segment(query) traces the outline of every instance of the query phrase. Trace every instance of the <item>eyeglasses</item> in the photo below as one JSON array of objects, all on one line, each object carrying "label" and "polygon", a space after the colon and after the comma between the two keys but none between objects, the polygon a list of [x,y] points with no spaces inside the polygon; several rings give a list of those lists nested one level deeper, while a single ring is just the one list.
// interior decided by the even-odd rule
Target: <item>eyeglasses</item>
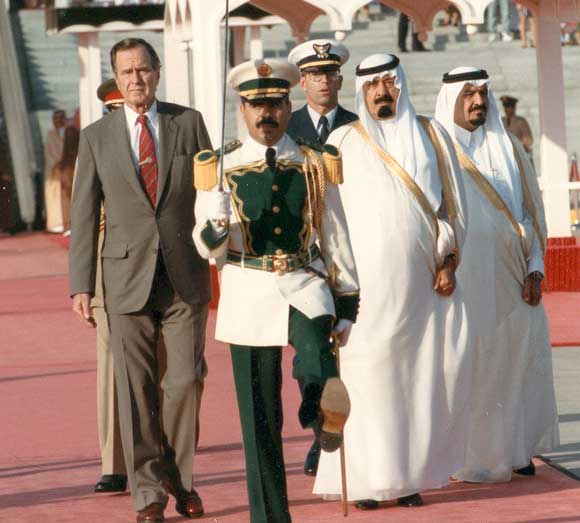
[{"label": "eyeglasses", "polygon": [[325,72],[311,72],[307,73],[308,78],[314,82],[317,83],[321,82],[324,77],[328,81],[332,81],[336,80],[339,76],[339,71],[327,71]]}]

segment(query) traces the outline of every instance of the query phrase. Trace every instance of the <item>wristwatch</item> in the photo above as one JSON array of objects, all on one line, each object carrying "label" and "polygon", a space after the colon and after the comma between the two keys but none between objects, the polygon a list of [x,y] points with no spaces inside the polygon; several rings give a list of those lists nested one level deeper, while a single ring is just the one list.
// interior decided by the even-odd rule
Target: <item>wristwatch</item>
[{"label": "wristwatch", "polygon": [[529,277],[536,282],[540,282],[543,280],[544,276],[540,271],[534,271],[527,275]]}]

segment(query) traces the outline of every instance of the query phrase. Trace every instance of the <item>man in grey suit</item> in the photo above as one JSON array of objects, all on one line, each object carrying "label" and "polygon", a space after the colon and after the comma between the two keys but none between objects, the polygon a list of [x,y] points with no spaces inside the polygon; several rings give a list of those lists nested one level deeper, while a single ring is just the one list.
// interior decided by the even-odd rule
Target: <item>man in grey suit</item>
[{"label": "man in grey suit", "polygon": [[[145,40],[129,38],[118,42],[111,50],[111,63],[117,84],[125,100],[124,108],[81,131],[77,171],[73,195],[70,258],[70,280],[74,311],[87,325],[92,323],[89,302],[94,293],[100,206],[104,206],[107,224],[102,253],[102,274],[105,303],[110,325],[123,445],[128,476],[138,523],[162,523],[169,493],[176,498],[176,510],[185,517],[194,518],[203,515],[203,504],[191,484],[197,411],[196,393],[207,371],[203,354],[210,285],[208,263],[200,258],[192,242],[195,195],[192,179],[192,160],[196,152],[212,147],[201,114],[189,108],[157,101],[155,95],[160,76],[160,61],[154,49]],[[159,384],[158,376],[157,343],[161,334],[166,346],[166,371]],[[158,386],[164,391],[161,409]]]}]

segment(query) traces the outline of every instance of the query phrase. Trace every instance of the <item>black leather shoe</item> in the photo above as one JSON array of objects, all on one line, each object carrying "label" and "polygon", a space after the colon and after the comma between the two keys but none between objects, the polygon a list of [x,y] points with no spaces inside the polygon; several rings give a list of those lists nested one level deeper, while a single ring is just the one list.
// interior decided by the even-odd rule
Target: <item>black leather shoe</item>
[{"label": "black leather shoe", "polygon": [[363,500],[360,500],[355,503],[356,508],[360,509],[361,510],[373,510],[378,509],[379,505],[379,502],[375,500],[371,499],[367,499]]},{"label": "black leather shoe", "polygon": [[534,476],[536,472],[535,467],[535,466],[531,460],[528,465],[524,467],[517,469],[514,470],[514,472],[520,475],[529,476]]},{"label": "black leather shoe", "polygon": [[95,486],[94,488],[94,492],[99,493],[104,493],[125,492],[127,487],[127,476],[123,475],[114,474],[112,475],[103,475]]},{"label": "black leather shoe", "polygon": [[321,449],[319,443],[316,438],[308,452],[304,464],[304,474],[308,476],[315,476],[317,472]]},{"label": "black leather shoe", "polygon": [[423,499],[419,493],[416,493],[411,495],[398,498],[397,502],[399,506],[410,507],[418,507],[424,505]]},{"label": "black leather shoe", "polygon": [[204,509],[201,498],[193,488],[190,492],[184,490],[179,492],[176,497],[176,505],[175,507],[177,512],[186,518],[191,519],[195,519],[201,517],[204,513]]}]

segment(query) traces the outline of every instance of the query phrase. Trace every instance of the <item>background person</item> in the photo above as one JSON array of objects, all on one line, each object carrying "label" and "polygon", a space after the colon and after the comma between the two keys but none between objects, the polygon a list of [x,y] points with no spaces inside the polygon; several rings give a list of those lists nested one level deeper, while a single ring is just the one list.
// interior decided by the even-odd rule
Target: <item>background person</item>
[{"label": "background person", "polygon": [[46,224],[46,231],[54,233],[60,233],[64,232],[62,209],[62,191],[60,179],[53,177],[53,169],[56,163],[61,160],[63,151],[64,133],[67,123],[66,118],[66,114],[62,109],[58,109],[53,112],[52,118],[53,128],[48,131],[44,145],[44,201]]}]

